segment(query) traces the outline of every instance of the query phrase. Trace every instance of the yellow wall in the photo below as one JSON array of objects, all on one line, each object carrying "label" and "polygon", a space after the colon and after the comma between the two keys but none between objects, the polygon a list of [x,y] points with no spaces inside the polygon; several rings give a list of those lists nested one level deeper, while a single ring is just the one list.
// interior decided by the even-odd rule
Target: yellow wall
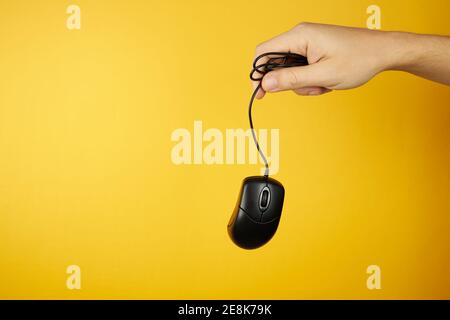
[{"label": "yellow wall", "polygon": [[[285,208],[278,232],[270,243],[257,251],[245,251],[233,246],[225,230],[243,178],[258,173],[261,165],[174,165],[170,158],[172,130],[184,127],[192,130],[193,120],[202,120],[205,128],[248,128],[247,105],[251,92],[248,77],[255,45],[303,20],[366,27],[366,6],[375,3],[382,8],[382,29],[450,34],[448,0],[392,1],[283,1],[277,4],[273,1],[76,1],[82,11],[82,30],[68,31],[66,25],[68,1],[0,1],[0,298],[285,298],[289,299],[316,298],[450,298],[450,88],[402,73],[384,73],[362,88],[315,97],[299,97],[289,92],[269,96],[255,106],[255,126],[280,129],[281,167],[276,177],[286,188]],[[366,289],[366,266],[377,263],[382,270],[382,290]],[[78,264],[82,271],[82,290],[66,289],[66,266]]]}]

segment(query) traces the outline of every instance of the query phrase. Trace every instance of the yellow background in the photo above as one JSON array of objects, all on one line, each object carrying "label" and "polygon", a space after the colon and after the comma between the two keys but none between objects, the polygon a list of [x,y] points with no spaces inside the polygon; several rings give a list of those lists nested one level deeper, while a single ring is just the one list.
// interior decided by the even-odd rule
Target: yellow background
[{"label": "yellow background", "polygon": [[[173,165],[170,159],[170,133],[177,128],[193,129],[193,120],[202,120],[204,128],[248,128],[247,105],[251,92],[248,77],[255,45],[304,21],[366,27],[366,7],[375,3],[381,7],[382,29],[449,34],[449,1],[281,1],[76,1],[81,8],[82,29],[70,32],[66,27],[68,1],[0,1],[0,298],[193,298],[323,298],[450,298],[450,88],[406,74],[391,72],[380,75],[364,87],[344,92],[335,92],[319,97],[299,97],[291,93],[272,94],[256,104],[255,123],[258,128],[280,128],[280,171],[275,177],[283,183],[287,191],[282,221],[272,242],[257,251],[245,251],[233,246],[225,230],[243,178],[258,173],[261,165]],[[366,289],[366,268],[373,263],[382,267],[382,290]],[[82,271],[82,290],[66,289],[66,266],[78,264]]]}]

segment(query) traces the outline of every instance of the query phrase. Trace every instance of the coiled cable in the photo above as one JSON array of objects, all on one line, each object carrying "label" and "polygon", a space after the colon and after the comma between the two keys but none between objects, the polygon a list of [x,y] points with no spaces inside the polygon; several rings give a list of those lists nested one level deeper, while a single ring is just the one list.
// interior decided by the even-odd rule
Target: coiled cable
[{"label": "coiled cable", "polygon": [[[308,64],[307,58],[299,54],[288,52],[268,52],[258,56],[253,63],[253,68],[250,74],[250,79],[259,82],[251,97],[249,105],[248,113],[250,126],[253,138],[258,151],[265,164],[265,171],[264,175],[267,179],[269,175],[269,167],[267,159],[261,149],[254,129],[252,117],[252,106],[257,93],[262,87],[262,78],[269,72],[277,69],[293,67],[304,66]],[[264,58],[265,62],[260,62]]]}]

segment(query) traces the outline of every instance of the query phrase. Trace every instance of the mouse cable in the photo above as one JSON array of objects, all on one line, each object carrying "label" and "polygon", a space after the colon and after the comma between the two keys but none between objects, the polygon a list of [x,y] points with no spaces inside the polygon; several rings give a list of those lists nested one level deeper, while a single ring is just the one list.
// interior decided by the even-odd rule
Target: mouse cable
[{"label": "mouse cable", "polygon": [[[249,105],[248,113],[250,126],[253,138],[258,151],[265,164],[265,171],[264,175],[267,179],[269,175],[269,167],[267,159],[261,149],[254,129],[252,117],[252,106],[257,93],[262,87],[262,80],[265,75],[266,74],[271,71],[277,69],[293,67],[304,66],[308,64],[306,57],[295,53],[287,52],[268,52],[258,56],[253,63],[253,68],[250,74],[250,79],[259,82],[251,97]],[[259,61],[264,58],[265,62]]]}]

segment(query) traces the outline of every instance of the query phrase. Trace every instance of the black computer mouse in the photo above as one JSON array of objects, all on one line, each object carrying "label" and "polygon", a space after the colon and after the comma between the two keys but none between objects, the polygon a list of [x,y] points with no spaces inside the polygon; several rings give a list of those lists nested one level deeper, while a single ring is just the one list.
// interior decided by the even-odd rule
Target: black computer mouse
[{"label": "black computer mouse", "polygon": [[236,206],[228,224],[228,231],[229,235],[235,244],[240,247],[246,249],[255,249],[265,244],[272,238],[276,231],[281,217],[285,191],[281,183],[274,179],[264,176],[253,176],[244,179]]}]

